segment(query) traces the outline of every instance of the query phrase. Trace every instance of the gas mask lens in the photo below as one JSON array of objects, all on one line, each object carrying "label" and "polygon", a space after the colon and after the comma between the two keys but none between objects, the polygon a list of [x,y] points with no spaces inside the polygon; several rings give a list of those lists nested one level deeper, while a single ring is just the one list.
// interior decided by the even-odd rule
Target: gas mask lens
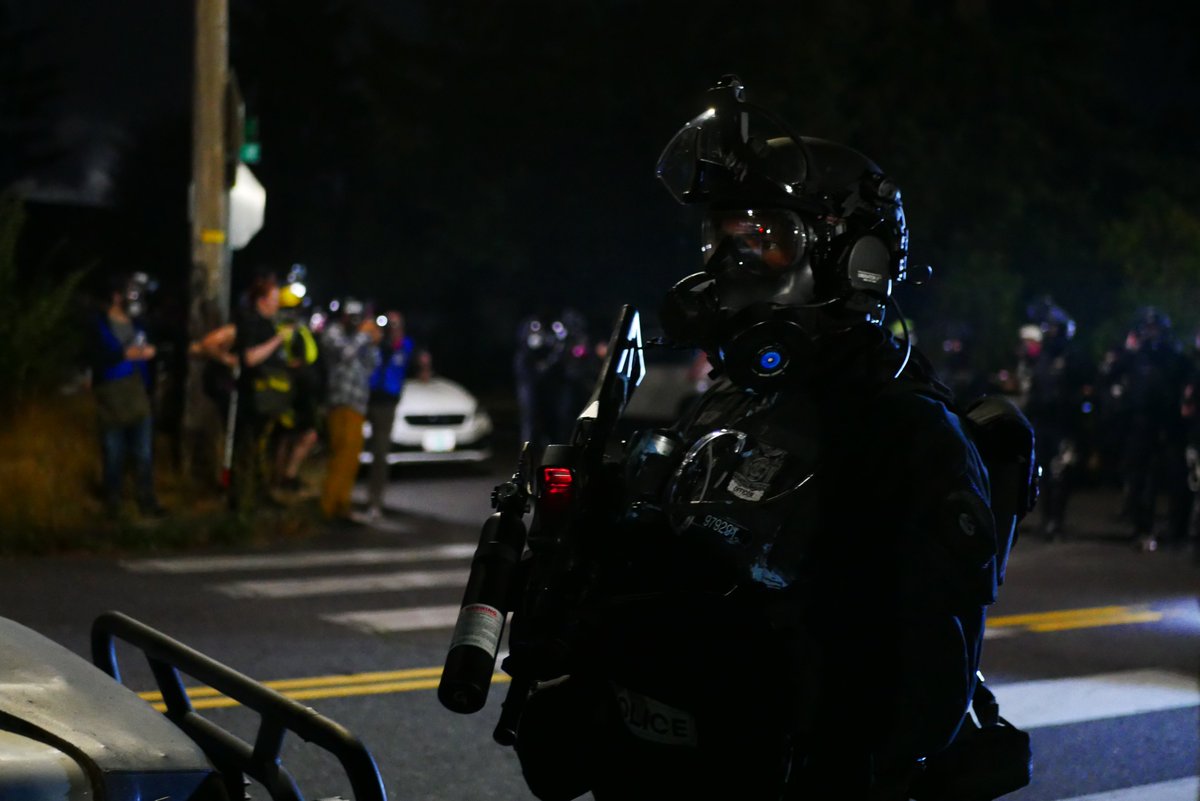
[{"label": "gas mask lens", "polygon": [[703,252],[706,260],[723,247],[729,250],[729,254],[738,266],[764,275],[778,275],[798,264],[806,252],[809,241],[808,228],[796,213],[786,209],[752,210],[711,211],[704,221],[702,228]]}]

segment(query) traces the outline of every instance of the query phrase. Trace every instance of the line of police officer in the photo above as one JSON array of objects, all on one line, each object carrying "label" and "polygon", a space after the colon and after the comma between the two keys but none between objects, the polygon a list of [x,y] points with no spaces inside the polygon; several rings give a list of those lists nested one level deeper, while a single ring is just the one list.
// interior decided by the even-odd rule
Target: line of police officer
[{"label": "line of police officer", "polygon": [[[1092,364],[1076,345],[1074,319],[1048,296],[1028,305],[1029,324],[1021,328],[1022,345],[1016,370],[1009,374],[1010,386],[1037,432],[1039,460],[1042,467],[1040,533],[1049,541],[1065,535],[1069,495],[1088,475],[1122,487],[1121,516],[1129,521],[1131,538],[1142,550],[1153,551],[1164,546],[1181,550],[1197,537],[1200,497],[1195,476],[1200,429],[1195,398],[1200,382],[1200,346],[1189,355],[1175,336],[1168,316],[1156,307],[1138,309],[1121,347],[1111,349],[1099,364]],[[1166,523],[1159,527],[1157,509],[1165,499]]]}]

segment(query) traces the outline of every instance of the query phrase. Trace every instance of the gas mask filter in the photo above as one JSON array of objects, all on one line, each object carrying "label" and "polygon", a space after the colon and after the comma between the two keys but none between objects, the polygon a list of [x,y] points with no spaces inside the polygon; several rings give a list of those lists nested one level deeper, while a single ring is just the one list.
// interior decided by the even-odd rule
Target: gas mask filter
[{"label": "gas mask filter", "polygon": [[799,310],[774,308],[767,304],[756,304],[734,315],[729,321],[728,327],[731,333],[718,353],[720,361],[731,381],[740,386],[760,392],[779,390],[795,384],[803,374],[805,368],[813,365],[815,331],[804,325],[801,314],[793,314]]}]

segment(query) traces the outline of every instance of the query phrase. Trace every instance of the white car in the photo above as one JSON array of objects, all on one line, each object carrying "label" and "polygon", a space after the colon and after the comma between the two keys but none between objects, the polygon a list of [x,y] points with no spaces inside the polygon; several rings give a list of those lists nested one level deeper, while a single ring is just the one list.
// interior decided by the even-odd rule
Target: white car
[{"label": "white car", "polygon": [[[443,462],[481,462],[491,457],[492,420],[473,395],[456,382],[436,376],[424,381],[409,378],[405,383],[391,432],[391,449],[387,457],[388,464]],[[368,447],[371,431],[370,422],[364,424],[364,448]],[[373,462],[372,454],[365,450],[360,454],[360,463]]]}]

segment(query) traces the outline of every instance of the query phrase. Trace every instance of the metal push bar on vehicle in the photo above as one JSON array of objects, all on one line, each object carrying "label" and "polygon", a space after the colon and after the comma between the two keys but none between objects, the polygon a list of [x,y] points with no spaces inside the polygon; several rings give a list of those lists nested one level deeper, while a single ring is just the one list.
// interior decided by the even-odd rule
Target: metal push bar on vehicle
[{"label": "metal push bar on vehicle", "polygon": [[[275,801],[304,801],[290,774],[280,763],[283,740],[289,731],[335,756],[347,774],[355,801],[386,801],[386,792],[375,761],[361,741],[341,725],[237,671],[124,614],[110,611],[99,616],[92,625],[91,642],[93,662],[117,681],[122,682],[114,645],[118,638],[144,653],[166,704],[165,715],[199,745],[225,777],[230,798],[242,798],[244,775],[260,783]],[[181,671],[259,714],[261,721],[253,746],[194,711],[181,677]]]}]

